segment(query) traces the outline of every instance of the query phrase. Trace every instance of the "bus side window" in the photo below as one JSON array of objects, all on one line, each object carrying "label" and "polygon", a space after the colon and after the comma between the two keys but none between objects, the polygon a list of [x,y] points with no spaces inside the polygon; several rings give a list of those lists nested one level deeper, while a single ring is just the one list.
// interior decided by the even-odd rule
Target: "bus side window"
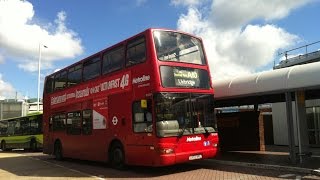
[{"label": "bus side window", "polygon": [[55,90],[59,90],[65,88],[67,83],[67,71],[63,71],[55,75],[55,79],[54,88]]},{"label": "bus side window", "polygon": [[127,49],[127,53],[126,66],[130,66],[144,62],[146,59],[146,50],[145,39],[144,37],[140,37],[128,43]]},{"label": "bus side window", "polygon": [[101,72],[101,62],[100,57],[94,57],[84,62],[83,67],[83,81],[86,81],[94,78],[100,76]]},{"label": "bus side window", "polygon": [[10,135],[8,136],[13,135],[14,135],[15,131],[16,121],[15,120],[11,120],[9,121],[8,122],[8,126],[7,135]]},{"label": "bus side window", "polygon": [[75,111],[77,112],[71,112],[67,113],[67,134],[76,135],[80,135],[81,133],[81,115],[80,111]]},{"label": "bus side window", "polygon": [[[42,132],[42,115],[36,115],[38,116],[34,116],[29,118],[30,124],[30,134],[41,134]],[[51,122],[52,124],[52,121]]]},{"label": "bus side window", "polygon": [[135,101],[133,104],[132,110],[133,116],[133,128],[134,132],[139,133],[144,132],[152,132],[152,114],[151,101],[148,101],[148,107],[144,109],[145,108],[141,108],[141,101]]},{"label": "bus side window", "polygon": [[103,56],[103,63],[102,70],[103,74],[104,74],[116,71],[121,69],[122,68],[123,68],[125,60],[124,47],[122,46],[116,48],[106,52]]},{"label": "bus side window", "polygon": [[46,93],[50,93],[53,92],[54,78],[54,76],[51,76],[47,78],[45,84],[45,91]]},{"label": "bus side window", "polygon": [[6,136],[7,134],[8,121],[0,121],[0,136]]},{"label": "bus side window", "polygon": [[93,134],[92,133],[92,110],[83,110],[82,113],[82,134],[87,135]]},{"label": "bus side window", "polygon": [[50,117],[49,122],[49,130],[50,132],[53,131],[53,117]]},{"label": "bus side window", "polygon": [[82,64],[79,64],[69,68],[68,71],[68,87],[71,86],[78,84],[82,81]]},{"label": "bus side window", "polygon": [[65,130],[66,125],[65,114],[56,114],[58,115],[54,115],[53,118],[53,131],[61,131]]},{"label": "bus side window", "polygon": [[21,135],[22,131],[21,130],[21,124],[20,119],[15,119],[17,120],[13,120],[15,121],[14,130],[14,135]]},{"label": "bus side window", "polygon": [[21,132],[20,134],[26,135],[30,134],[30,125],[29,121],[27,117],[23,117],[25,118],[20,119],[20,128]]}]

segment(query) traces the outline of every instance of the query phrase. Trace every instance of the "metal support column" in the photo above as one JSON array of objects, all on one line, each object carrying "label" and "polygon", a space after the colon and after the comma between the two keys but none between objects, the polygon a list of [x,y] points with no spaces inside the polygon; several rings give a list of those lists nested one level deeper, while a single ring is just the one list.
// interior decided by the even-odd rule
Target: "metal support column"
[{"label": "metal support column", "polygon": [[3,119],[3,104],[4,103],[0,102],[0,120]]},{"label": "metal support column", "polygon": [[297,163],[296,162],[296,152],[295,147],[294,130],[293,120],[292,105],[292,101],[291,92],[287,92],[285,93],[286,101],[286,113],[287,117],[288,135],[288,139],[289,147],[290,159],[293,164]]},{"label": "metal support column", "polygon": [[299,152],[299,160],[301,164],[303,160],[303,156],[305,156],[309,154],[309,145],[308,130],[306,118],[305,99],[305,92],[303,91],[296,91],[295,94],[295,99],[297,123],[298,138]]}]

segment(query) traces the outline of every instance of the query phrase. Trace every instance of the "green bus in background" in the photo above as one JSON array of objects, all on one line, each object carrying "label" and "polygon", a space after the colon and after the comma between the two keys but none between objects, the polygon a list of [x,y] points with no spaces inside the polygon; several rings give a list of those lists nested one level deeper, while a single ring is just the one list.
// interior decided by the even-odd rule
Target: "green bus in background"
[{"label": "green bus in background", "polygon": [[32,151],[36,151],[42,148],[43,144],[42,119],[42,113],[36,112],[38,113],[33,113],[23,117],[19,117],[1,120],[0,121],[0,148],[4,151],[8,151],[14,149],[28,149]]}]

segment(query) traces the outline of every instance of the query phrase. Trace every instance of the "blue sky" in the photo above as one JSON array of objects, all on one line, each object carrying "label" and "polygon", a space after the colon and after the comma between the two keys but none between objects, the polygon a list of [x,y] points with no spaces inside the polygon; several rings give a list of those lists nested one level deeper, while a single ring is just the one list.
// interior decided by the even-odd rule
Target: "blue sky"
[{"label": "blue sky", "polygon": [[[243,75],[271,69],[274,61],[279,62],[278,52],[295,47],[320,40],[318,20],[320,16],[320,0],[289,0],[285,1],[273,0],[264,1],[256,0],[249,1],[245,0],[204,0],[200,1],[194,0],[126,0],[108,1],[102,0],[86,1],[70,0],[66,1],[58,0],[45,1],[35,0],[26,1],[14,0],[0,0],[0,99],[14,97],[17,91],[19,97],[37,97],[37,68],[39,43],[45,44],[49,48],[42,48],[42,64],[41,79],[55,70],[75,62],[98,51],[127,38],[150,27],[161,27],[180,30],[195,34],[203,38],[212,73],[213,80]],[[313,48],[320,49],[320,44]],[[43,81],[40,86],[42,91]],[[301,52],[293,52],[293,55]]]}]

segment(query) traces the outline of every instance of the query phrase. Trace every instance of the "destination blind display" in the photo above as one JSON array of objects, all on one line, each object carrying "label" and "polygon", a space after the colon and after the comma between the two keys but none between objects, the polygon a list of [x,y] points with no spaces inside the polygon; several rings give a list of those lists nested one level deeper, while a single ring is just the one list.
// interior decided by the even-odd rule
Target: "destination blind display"
[{"label": "destination blind display", "polygon": [[162,66],[160,67],[162,83],[164,87],[173,87],[190,88],[194,88],[209,89],[210,85],[209,78],[207,71],[200,69],[187,68],[183,67],[178,67]]},{"label": "destination blind display", "polygon": [[173,71],[173,73],[175,81],[175,85],[181,87],[199,87],[200,80],[199,79],[199,75],[196,69],[187,70],[174,68]]}]

